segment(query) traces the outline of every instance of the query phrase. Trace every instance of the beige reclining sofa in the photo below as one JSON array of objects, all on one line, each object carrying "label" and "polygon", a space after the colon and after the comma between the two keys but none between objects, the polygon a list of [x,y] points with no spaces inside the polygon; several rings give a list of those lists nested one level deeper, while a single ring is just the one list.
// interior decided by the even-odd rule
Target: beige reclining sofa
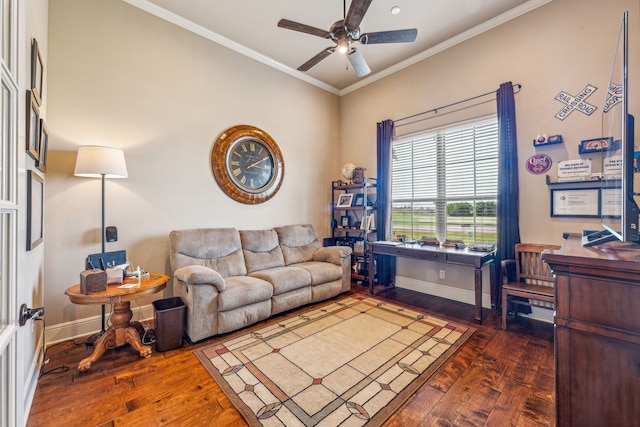
[{"label": "beige reclining sofa", "polygon": [[351,248],[343,246],[323,247],[313,226],[307,224],[283,226],[265,230],[237,230],[233,228],[208,228],[177,230],[170,232],[170,262],[173,274],[174,295],[181,297],[186,306],[185,332],[189,339],[194,342],[219,334],[236,330],[268,318],[275,314],[336,296],[350,290],[350,262]]}]

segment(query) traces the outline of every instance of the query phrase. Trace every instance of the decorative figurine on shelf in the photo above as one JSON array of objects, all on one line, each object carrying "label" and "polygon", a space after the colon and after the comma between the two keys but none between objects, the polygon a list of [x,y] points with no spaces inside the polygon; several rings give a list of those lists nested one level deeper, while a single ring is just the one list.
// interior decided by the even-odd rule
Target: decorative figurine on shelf
[{"label": "decorative figurine on shelf", "polygon": [[364,183],[364,171],[367,169],[360,167],[356,167],[353,172],[353,176],[352,180],[354,184],[360,184]]}]

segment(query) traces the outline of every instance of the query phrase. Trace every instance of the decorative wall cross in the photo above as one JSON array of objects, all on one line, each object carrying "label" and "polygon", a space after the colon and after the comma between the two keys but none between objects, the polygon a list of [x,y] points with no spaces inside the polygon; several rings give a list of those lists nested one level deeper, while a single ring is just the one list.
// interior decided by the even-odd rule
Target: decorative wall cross
[{"label": "decorative wall cross", "polygon": [[554,116],[560,120],[563,120],[571,113],[575,110],[579,111],[587,115],[590,115],[598,108],[584,101],[598,89],[594,86],[588,85],[576,96],[575,97],[563,91],[556,95],[555,99],[565,104],[565,107]]}]

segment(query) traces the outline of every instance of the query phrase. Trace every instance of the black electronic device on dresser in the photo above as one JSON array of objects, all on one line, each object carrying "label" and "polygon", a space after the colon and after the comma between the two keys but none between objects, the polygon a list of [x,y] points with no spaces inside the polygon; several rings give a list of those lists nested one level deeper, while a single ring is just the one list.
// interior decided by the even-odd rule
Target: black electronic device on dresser
[{"label": "black electronic device on dresser", "polygon": [[635,197],[634,186],[635,172],[640,169],[634,156],[634,135],[635,131],[634,118],[629,112],[630,94],[628,78],[629,69],[629,27],[628,12],[624,12],[608,84],[608,90],[602,110],[602,137],[612,139],[612,143],[602,149],[602,186],[600,191],[601,207],[600,217],[603,230],[594,232],[583,231],[583,245],[594,246],[611,241],[640,242],[639,223],[639,209]]}]

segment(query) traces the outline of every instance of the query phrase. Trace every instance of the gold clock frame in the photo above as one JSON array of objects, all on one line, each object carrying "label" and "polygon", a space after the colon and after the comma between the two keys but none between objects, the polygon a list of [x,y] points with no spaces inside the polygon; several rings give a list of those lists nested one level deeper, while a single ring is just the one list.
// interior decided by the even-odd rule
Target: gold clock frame
[{"label": "gold clock frame", "polygon": [[[214,176],[218,184],[226,195],[239,202],[246,204],[257,204],[264,203],[275,195],[281,186],[284,174],[284,162],[282,154],[274,139],[266,132],[256,127],[249,125],[237,125],[226,130],[219,136],[213,146],[211,157],[211,164]],[[266,186],[254,191],[238,186],[231,178],[226,164],[230,148],[240,139],[254,139],[261,143],[269,150],[274,162],[273,175],[270,181]]]}]

